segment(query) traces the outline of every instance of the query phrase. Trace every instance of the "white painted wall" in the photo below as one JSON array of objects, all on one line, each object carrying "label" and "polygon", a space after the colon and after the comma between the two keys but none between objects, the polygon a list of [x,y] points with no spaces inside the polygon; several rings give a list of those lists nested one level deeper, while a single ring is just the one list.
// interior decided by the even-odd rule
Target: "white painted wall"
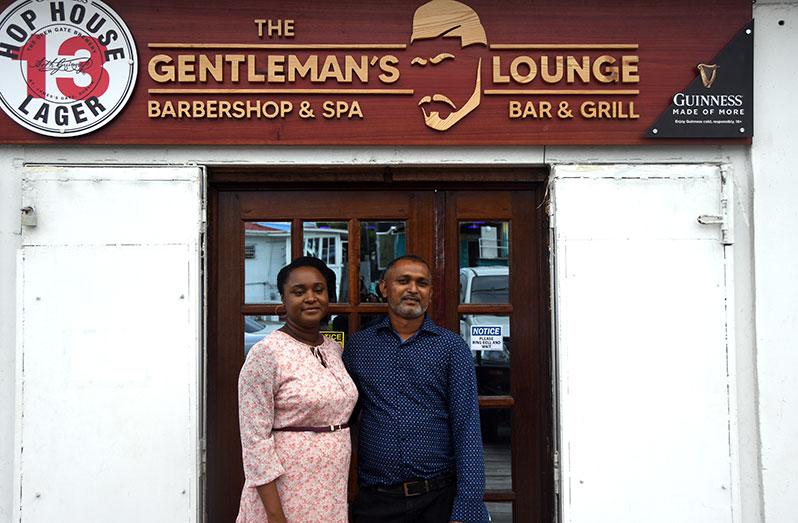
[{"label": "white painted wall", "polygon": [[[15,251],[20,242],[14,232],[19,229],[19,178],[22,164],[27,162],[61,164],[121,164],[177,165],[190,164],[336,165],[540,165],[546,163],[685,163],[728,163],[735,167],[738,192],[736,254],[742,259],[735,263],[739,274],[735,281],[750,282],[750,182],[749,162],[746,147],[571,148],[552,148],[516,147],[482,149],[470,148],[213,148],[197,148],[103,147],[91,148],[91,157],[87,158],[84,150],[67,147],[48,148],[37,146],[20,147],[0,146],[0,164],[14,166],[3,180],[12,179],[9,192],[0,193],[2,209],[13,208],[14,212],[0,212],[3,249],[0,253],[0,262],[9,269],[0,276],[12,285],[16,278],[14,266]],[[740,392],[740,440],[756,440],[756,419],[754,408],[753,371],[750,316],[752,293],[750,286],[742,284],[737,296],[738,316],[744,318],[738,325],[738,385],[746,390]],[[741,463],[743,512],[753,516],[742,521],[759,521],[758,447],[741,449]],[[13,327],[3,331],[0,341],[0,368],[8,369],[6,376],[13,381],[14,357],[13,353],[14,339]],[[0,512],[0,523],[6,523],[13,498],[11,479],[7,474],[0,474]],[[14,402],[12,386],[0,384],[7,392],[0,399],[0,410],[4,427],[11,423]],[[4,315],[1,320],[13,326],[15,320],[14,297],[2,293],[0,302]],[[0,443],[0,459],[13,460],[13,432]]]},{"label": "white painted wall", "polygon": [[795,95],[798,78],[795,55],[798,48],[798,2],[755,4],[756,35],[755,56],[755,133],[752,160],[754,169],[755,279],[755,316],[758,394],[761,438],[762,497],[765,520],[769,523],[785,523],[798,521],[798,385],[798,271],[795,267],[798,259],[798,114]]}]

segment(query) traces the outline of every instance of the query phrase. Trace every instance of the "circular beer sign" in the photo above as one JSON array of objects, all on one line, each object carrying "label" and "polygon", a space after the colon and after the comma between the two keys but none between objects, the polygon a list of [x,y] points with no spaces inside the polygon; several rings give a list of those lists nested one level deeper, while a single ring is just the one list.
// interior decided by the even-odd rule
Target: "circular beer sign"
[{"label": "circular beer sign", "polygon": [[0,14],[0,106],[11,118],[24,127],[39,134],[56,137],[79,136],[93,131],[108,123],[122,110],[134,88],[138,66],[138,60],[134,41],[128,29],[118,15],[102,2],[94,0],[17,0]]}]

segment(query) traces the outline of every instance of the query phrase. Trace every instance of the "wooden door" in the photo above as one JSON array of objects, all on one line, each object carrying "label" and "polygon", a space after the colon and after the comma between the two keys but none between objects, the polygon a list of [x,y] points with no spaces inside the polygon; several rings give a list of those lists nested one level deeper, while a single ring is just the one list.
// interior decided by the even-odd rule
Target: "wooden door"
[{"label": "wooden door", "polygon": [[542,184],[528,184],[505,189],[477,190],[455,185],[437,190],[423,185],[407,186],[342,187],[340,183],[328,190],[301,190],[298,186],[276,185],[266,190],[245,190],[216,186],[211,195],[209,306],[209,340],[207,370],[207,513],[209,522],[234,521],[243,480],[237,415],[237,378],[247,350],[254,340],[281,324],[275,314],[279,300],[271,276],[290,259],[309,252],[321,258],[336,270],[338,301],[330,306],[332,329],[351,334],[367,322],[387,313],[387,306],[375,290],[381,271],[393,257],[408,253],[423,256],[433,268],[435,293],[430,313],[437,323],[469,338],[471,326],[491,323],[502,327],[503,339],[496,351],[475,351],[487,465],[488,487],[485,498],[495,522],[550,522],[552,513],[551,411],[547,269]]}]

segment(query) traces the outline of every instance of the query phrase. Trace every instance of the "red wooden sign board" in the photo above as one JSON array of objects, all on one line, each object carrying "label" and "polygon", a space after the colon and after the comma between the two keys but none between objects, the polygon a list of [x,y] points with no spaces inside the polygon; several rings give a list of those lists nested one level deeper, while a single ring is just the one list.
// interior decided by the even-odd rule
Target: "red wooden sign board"
[{"label": "red wooden sign board", "polygon": [[[32,132],[5,115],[0,115],[0,141],[6,143],[98,144],[359,145],[629,145],[693,143],[750,144],[750,137],[701,140],[643,138],[645,132],[671,104],[673,98],[699,76],[698,64],[708,64],[752,18],[751,0],[674,1],[663,3],[655,0],[592,2],[580,0],[513,1],[509,0],[452,0],[375,2],[315,0],[290,2],[177,0],[172,2],[107,0],[106,4],[124,21],[136,43],[138,71],[132,95],[114,120],[93,132],[75,137],[50,137]],[[39,35],[50,22],[41,16],[28,25],[10,20],[0,31],[0,62],[4,43],[11,44],[24,33]],[[34,117],[47,102],[40,89],[32,94],[26,108]],[[16,57],[22,75],[40,66]],[[54,57],[47,55],[53,76],[82,73],[52,67]],[[0,92],[5,96],[15,86],[6,78],[0,78]],[[63,1],[65,20],[79,2]],[[88,101],[56,99],[51,104],[77,105]],[[64,109],[61,118],[80,116],[80,109]],[[56,94],[62,83],[50,80],[45,88]],[[56,110],[38,116],[53,124]],[[80,64],[81,54],[68,57]]]}]

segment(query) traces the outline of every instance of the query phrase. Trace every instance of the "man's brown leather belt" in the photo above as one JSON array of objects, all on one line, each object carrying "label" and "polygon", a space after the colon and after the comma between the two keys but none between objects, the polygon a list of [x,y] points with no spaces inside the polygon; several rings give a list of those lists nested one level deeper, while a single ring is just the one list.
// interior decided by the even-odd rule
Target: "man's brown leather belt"
[{"label": "man's brown leather belt", "polygon": [[399,496],[410,497],[424,494],[436,490],[440,489],[455,483],[455,475],[450,473],[430,479],[416,480],[388,486],[379,485],[375,487],[375,490],[381,493],[385,493]]},{"label": "man's brown leather belt", "polygon": [[296,426],[286,427],[273,427],[271,431],[279,431],[302,432],[333,432],[341,430],[349,427],[349,424],[345,422],[346,423],[332,425],[313,427]]}]

